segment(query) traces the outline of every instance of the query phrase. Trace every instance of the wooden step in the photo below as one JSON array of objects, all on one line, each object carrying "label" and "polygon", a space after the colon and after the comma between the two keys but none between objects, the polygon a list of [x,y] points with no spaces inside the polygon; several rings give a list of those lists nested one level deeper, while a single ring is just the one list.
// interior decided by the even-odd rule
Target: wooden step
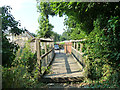
[{"label": "wooden step", "polygon": [[73,82],[82,82],[84,79],[84,77],[59,77],[55,78],[56,77],[52,78],[42,78],[41,77],[40,82],[47,83],[60,83]]}]

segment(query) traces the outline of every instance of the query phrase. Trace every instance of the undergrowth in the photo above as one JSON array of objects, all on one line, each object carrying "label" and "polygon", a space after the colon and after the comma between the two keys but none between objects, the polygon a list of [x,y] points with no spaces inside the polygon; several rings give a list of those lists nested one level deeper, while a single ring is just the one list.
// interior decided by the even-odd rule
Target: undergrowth
[{"label": "undergrowth", "polygon": [[24,49],[22,51],[20,48],[16,54],[16,58],[14,60],[13,59],[12,66],[8,68],[9,67],[2,67],[2,82],[3,88],[38,88],[44,86],[45,84],[39,82],[38,79],[39,77],[38,72],[38,68],[36,62],[37,60],[36,53],[32,53],[32,52],[28,43],[26,43],[26,45]]}]

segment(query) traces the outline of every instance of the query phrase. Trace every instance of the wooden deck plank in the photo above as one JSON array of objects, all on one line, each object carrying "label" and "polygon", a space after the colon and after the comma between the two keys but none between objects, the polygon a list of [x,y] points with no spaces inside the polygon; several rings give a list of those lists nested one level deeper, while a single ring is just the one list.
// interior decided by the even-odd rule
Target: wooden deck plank
[{"label": "wooden deck plank", "polygon": [[72,57],[73,56],[69,54],[65,54],[64,51],[65,50],[61,50],[59,54],[59,50],[57,53],[56,51],[56,55],[55,58],[51,66],[50,71],[51,73],[45,75],[44,78],[67,78],[68,77],[69,78],[84,77],[83,74],[82,66],[76,61],[78,60],[76,60]]}]

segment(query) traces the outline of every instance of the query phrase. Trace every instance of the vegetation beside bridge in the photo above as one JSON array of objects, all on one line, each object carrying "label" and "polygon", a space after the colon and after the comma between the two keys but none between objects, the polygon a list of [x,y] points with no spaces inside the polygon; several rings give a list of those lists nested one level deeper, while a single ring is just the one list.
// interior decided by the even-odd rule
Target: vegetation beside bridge
[{"label": "vegetation beside bridge", "polygon": [[[46,16],[53,15],[51,16],[57,15],[61,16],[65,15],[67,16],[65,19],[64,25],[68,26],[64,33],[66,34],[66,39],[68,40],[73,39],[71,40],[86,39],[86,41],[83,41],[83,49],[82,49],[84,53],[83,57],[86,62],[87,65],[86,70],[88,74],[87,81],[90,80],[90,82],[97,82],[95,86],[94,85],[91,87],[104,87],[108,88],[113,87],[119,87],[120,79],[119,70],[120,72],[120,61],[119,63],[120,57],[120,52],[119,48],[120,44],[120,18],[120,14],[119,9],[120,11],[119,3],[113,3],[105,2],[107,3],[102,3],[96,2],[98,3],[93,2],[89,3],[73,2],[55,2],[47,3],[49,2],[43,3],[45,2],[39,2],[39,0],[38,1],[38,6],[37,6],[41,13],[41,15]],[[106,83],[105,85],[101,83]],[[49,12],[46,11],[50,10],[49,11]]]},{"label": "vegetation beside bridge", "polygon": [[[51,16],[57,15],[61,16],[65,15],[67,16],[64,23],[67,27],[67,28],[63,34],[63,38],[61,39],[68,40],[72,39],[73,40],[85,39],[87,40],[80,42],[84,44],[83,45],[82,52],[84,53],[83,58],[85,61],[86,65],[85,70],[87,74],[87,76],[85,80],[84,81],[85,83],[89,83],[89,87],[94,88],[119,88],[120,82],[120,28],[120,3],[112,3],[106,2],[102,3],[96,2],[98,3],[90,2],[92,3],[74,2],[53,2],[49,3],[47,2],[43,3],[38,0],[38,4],[37,7],[42,17],[39,22],[40,24],[40,30],[38,30],[38,37],[43,37],[47,38],[55,35],[60,36],[54,33],[53,35],[52,30],[53,26],[49,23],[49,15],[53,15]],[[7,12],[3,12],[2,17],[4,21],[2,29],[3,37],[2,35],[3,41],[3,48],[4,46],[2,53],[4,59],[3,62],[3,87],[11,87],[15,88],[17,87],[21,88],[38,87],[42,87],[40,86],[44,84],[38,83],[38,72],[37,70],[33,71],[33,67],[36,60],[36,56],[35,58],[34,55],[30,50],[29,46],[27,46],[21,51],[18,50],[18,53],[21,52],[20,56],[18,58],[16,54],[18,47],[11,43],[9,43],[5,35],[5,31],[8,31],[8,27],[12,27],[9,30],[9,31],[16,34],[20,34],[20,33],[25,30],[17,28],[19,24],[18,22],[14,20],[13,16]],[[9,8],[6,8],[5,11],[9,11]],[[15,48],[16,46],[16,50],[12,50]],[[32,58],[33,62],[30,62]],[[10,46],[8,49],[8,45]],[[60,39],[55,39],[58,40]]]}]

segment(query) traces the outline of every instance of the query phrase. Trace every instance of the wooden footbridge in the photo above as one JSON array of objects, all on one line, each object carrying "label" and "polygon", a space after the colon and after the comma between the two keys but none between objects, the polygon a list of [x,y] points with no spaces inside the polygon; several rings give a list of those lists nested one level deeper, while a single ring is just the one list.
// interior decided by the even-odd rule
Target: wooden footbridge
[{"label": "wooden footbridge", "polygon": [[49,39],[45,39],[39,38],[41,39],[34,39],[30,42],[34,42],[35,43],[34,47],[35,45],[35,52],[37,52],[37,64],[39,68],[39,77],[40,75],[39,80],[42,82],[65,82],[72,81],[76,82],[74,81],[79,81],[83,80],[85,76],[84,71],[85,62],[84,61],[82,58],[82,53],[83,55],[81,48],[82,50],[82,44],[80,42],[83,40],[75,40],[69,41],[64,44],[64,49],[58,50],[54,50],[54,44],[53,40]]}]

